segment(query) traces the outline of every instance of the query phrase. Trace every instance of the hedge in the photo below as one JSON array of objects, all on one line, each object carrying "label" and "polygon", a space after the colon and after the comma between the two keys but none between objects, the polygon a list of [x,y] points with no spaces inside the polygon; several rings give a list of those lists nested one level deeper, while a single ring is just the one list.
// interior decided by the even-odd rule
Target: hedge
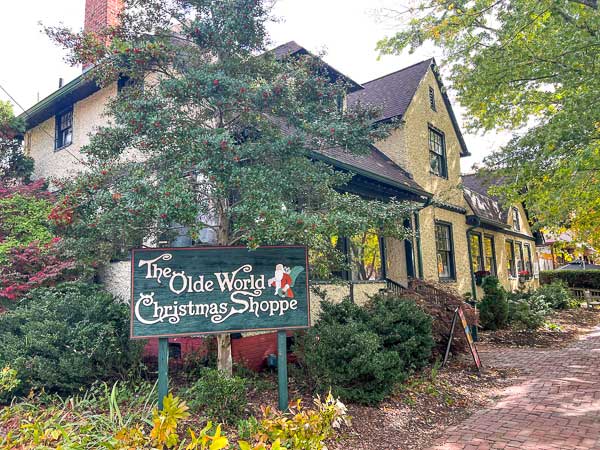
[{"label": "hedge", "polygon": [[600,270],[556,270],[552,271],[542,271],[540,274],[540,280],[541,284],[548,284],[560,280],[566,283],[569,287],[591,289],[600,289]]}]

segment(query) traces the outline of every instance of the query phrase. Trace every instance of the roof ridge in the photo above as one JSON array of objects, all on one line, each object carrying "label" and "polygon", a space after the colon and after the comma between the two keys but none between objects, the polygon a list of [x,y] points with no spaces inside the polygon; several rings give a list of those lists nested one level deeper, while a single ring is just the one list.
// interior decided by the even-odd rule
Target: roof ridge
[{"label": "roof ridge", "polygon": [[395,71],[368,81],[362,83],[362,85],[365,85],[379,80],[387,77],[393,75],[397,74],[403,71],[407,70],[424,63],[433,61],[435,59],[432,57],[429,58],[421,61]]}]

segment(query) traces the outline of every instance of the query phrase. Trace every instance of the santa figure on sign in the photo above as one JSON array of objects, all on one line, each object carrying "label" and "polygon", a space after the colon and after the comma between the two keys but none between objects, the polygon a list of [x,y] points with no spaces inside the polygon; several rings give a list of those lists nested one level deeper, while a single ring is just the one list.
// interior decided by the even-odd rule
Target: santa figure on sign
[{"label": "santa figure on sign", "polygon": [[275,270],[275,276],[268,280],[268,285],[275,288],[275,295],[282,297],[294,298],[294,295],[292,290],[293,282],[289,268],[284,268],[283,264],[277,264]]}]

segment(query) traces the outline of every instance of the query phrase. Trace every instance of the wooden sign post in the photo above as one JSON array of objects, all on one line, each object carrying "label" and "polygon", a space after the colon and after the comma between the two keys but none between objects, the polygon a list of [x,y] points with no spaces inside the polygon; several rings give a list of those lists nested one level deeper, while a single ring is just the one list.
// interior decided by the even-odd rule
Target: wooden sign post
[{"label": "wooden sign post", "polygon": [[168,391],[168,337],[271,330],[278,330],[279,409],[286,410],[288,402],[287,375],[287,330],[309,327],[310,309],[308,278],[308,254],[305,246],[269,246],[252,250],[242,247],[150,248],[132,250],[131,281],[131,339],[159,337],[158,372],[159,409]]}]

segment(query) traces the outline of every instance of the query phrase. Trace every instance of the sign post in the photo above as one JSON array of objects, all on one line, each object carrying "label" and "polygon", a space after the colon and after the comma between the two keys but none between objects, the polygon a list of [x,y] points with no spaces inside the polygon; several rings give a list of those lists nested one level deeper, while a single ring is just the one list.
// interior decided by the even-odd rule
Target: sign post
[{"label": "sign post", "polygon": [[158,354],[158,406],[159,410],[163,410],[163,400],[168,394],[168,361],[169,357],[168,338],[158,338],[159,345]]},{"label": "sign post", "polygon": [[278,331],[277,336],[277,344],[278,352],[277,357],[278,379],[278,406],[281,411],[288,411],[288,382],[287,359],[287,335],[286,331]]},{"label": "sign post", "polygon": [[159,409],[168,391],[168,338],[175,336],[193,336],[210,334],[274,330],[278,331],[278,359],[279,407],[284,411],[288,407],[286,330],[309,327],[310,309],[308,278],[308,254],[305,246],[269,246],[251,250],[244,247],[144,248],[132,250],[131,281],[131,339],[159,337],[158,372]]}]

